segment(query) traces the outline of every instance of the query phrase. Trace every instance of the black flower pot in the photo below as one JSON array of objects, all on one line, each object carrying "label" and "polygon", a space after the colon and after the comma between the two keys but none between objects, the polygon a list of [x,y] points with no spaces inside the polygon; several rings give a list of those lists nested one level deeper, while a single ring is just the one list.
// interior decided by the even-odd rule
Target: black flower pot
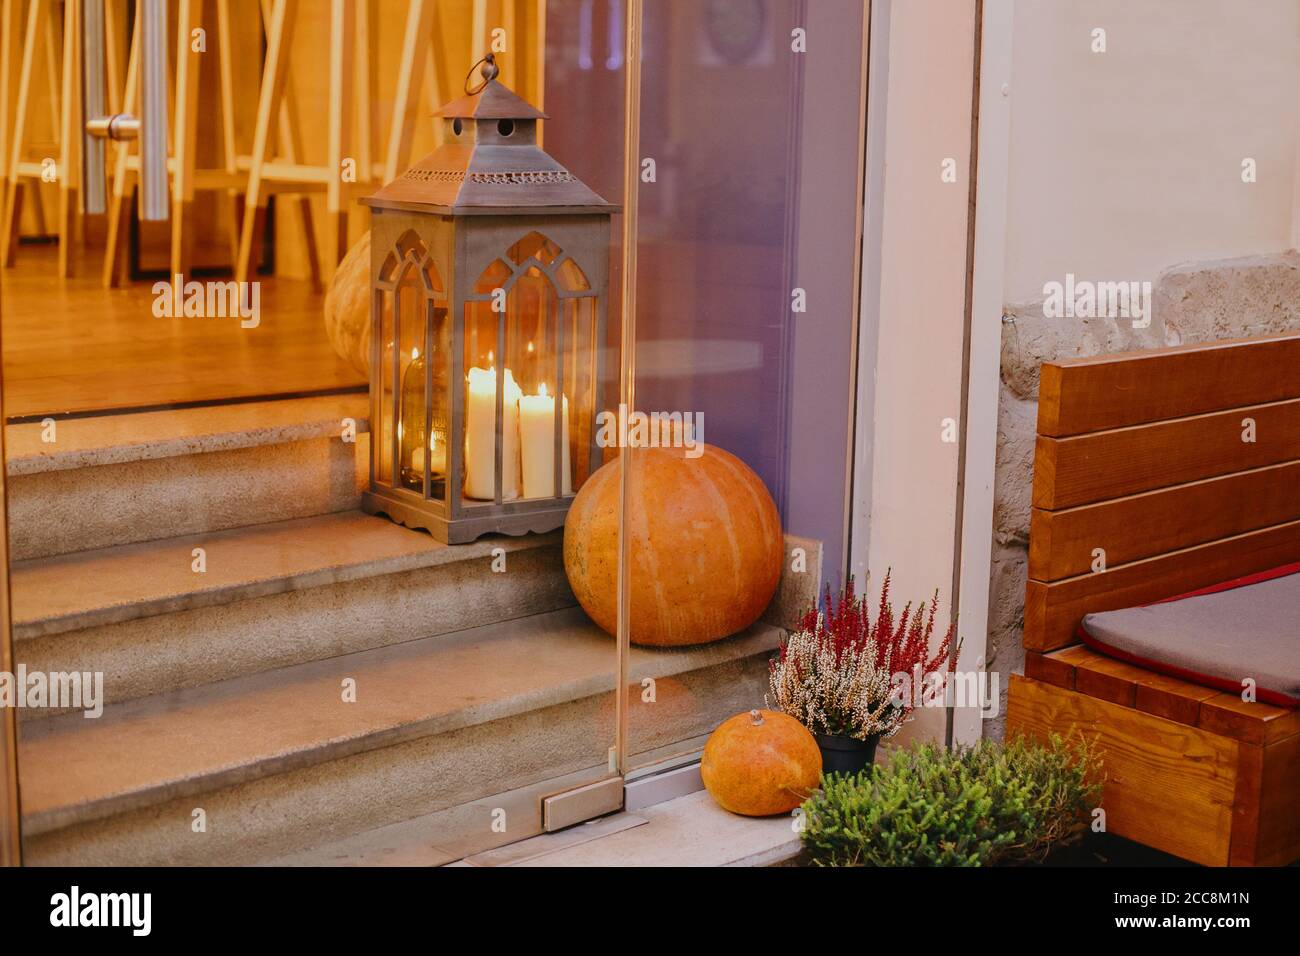
[{"label": "black flower pot", "polygon": [[873,764],[879,738],[874,736],[864,740],[845,736],[814,734],[815,738],[821,752],[823,773],[856,774]]}]

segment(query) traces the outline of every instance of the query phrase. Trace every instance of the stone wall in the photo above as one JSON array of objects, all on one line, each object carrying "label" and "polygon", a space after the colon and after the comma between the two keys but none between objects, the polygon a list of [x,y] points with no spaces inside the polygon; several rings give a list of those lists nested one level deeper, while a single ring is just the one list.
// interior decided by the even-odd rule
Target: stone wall
[{"label": "stone wall", "polygon": [[1008,673],[1023,672],[1022,625],[1040,364],[1045,361],[1300,330],[1300,254],[1292,253],[1178,265],[1161,274],[1153,289],[1152,322],[1147,329],[1133,329],[1129,320],[1044,318],[1042,301],[1005,306],[1003,320],[998,446],[995,487],[992,568],[987,656],[989,670],[1002,673],[1002,700],[998,719],[986,723],[985,735],[1002,737]]}]

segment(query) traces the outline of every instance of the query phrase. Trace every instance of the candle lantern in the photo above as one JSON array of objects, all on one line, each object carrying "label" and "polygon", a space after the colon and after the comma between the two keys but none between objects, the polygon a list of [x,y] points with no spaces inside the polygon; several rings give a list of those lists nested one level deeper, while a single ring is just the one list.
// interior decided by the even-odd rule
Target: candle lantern
[{"label": "candle lantern", "polygon": [[438,113],[446,127],[444,145],[363,202],[372,209],[371,314],[371,477],[362,507],[451,543],[467,542],[489,532],[522,533],[560,528],[574,493],[600,462],[595,417],[600,391],[609,266],[610,218],[619,208],[605,201],[536,145],[540,111],[497,82],[497,67],[491,55],[483,59],[480,83]]}]

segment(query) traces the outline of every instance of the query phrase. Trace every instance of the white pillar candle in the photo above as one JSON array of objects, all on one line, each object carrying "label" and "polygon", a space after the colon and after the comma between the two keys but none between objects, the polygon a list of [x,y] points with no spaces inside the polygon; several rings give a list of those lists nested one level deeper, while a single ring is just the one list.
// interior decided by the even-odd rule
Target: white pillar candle
[{"label": "white pillar candle", "polygon": [[[486,369],[474,367],[469,370],[465,422],[465,496],[480,500],[493,500],[495,496],[496,374],[494,367]],[[519,498],[518,400],[522,394],[510,370],[506,368],[504,375],[502,438],[503,455],[502,500]]]},{"label": "white pillar candle", "polygon": [[[519,400],[520,415],[519,419],[524,498],[554,497],[554,464],[555,400],[547,394],[544,382],[535,396],[522,396]],[[572,494],[567,395],[562,402],[562,481],[565,495]]]}]

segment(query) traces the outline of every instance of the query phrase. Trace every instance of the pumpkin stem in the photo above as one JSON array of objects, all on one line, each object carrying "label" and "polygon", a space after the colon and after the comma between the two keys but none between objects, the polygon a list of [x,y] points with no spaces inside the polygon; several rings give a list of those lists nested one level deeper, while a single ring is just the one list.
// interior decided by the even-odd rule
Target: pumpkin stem
[{"label": "pumpkin stem", "polygon": [[762,725],[764,721],[760,711],[757,709],[752,709],[749,713],[752,725],[757,726]]}]

